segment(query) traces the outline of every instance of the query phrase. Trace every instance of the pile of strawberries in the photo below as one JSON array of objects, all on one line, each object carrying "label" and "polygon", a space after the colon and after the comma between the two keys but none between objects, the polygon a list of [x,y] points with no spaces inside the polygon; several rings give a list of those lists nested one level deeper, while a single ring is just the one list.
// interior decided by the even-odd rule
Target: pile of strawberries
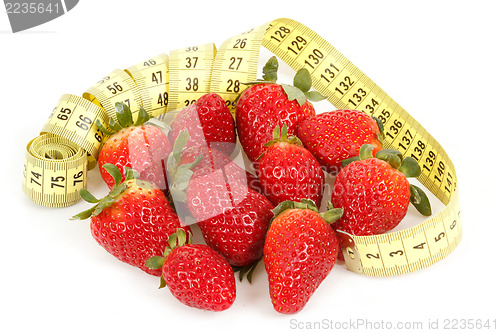
[{"label": "pile of strawberries", "polygon": [[[264,79],[251,82],[238,98],[234,117],[219,94],[209,93],[178,112],[170,126],[149,117],[143,108],[134,120],[127,104],[117,103],[115,120],[97,126],[110,136],[101,149],[98,160],[100,173],[111,191],[103,199],[97,199],[85,189],[81,191],[82,198],[95,205],[72,219],[91,219],[91,233],[99,244],[118,259],[160,278],[162,287],[167,286],[174,297],[188,306],[214,311],[227,310],[236,298],[235,272],[239,271],[240,280],[246,275],[249,282],[257,264],[263,259],[268,278],[270,298],[275,310],[281,313],[296,313],[302,309],[341,256],[336,232],[340,230],[356,235],[370,235],[384,233],[394,228],[405,217],[410,201],[424,215],[431,215],[429,202],[423,191],[408,182],[407,177],[417,177],[421,171],[415,160],[403,157],[399,151],[382,148],[383,126],[379,120],[357,110],[336,110],[316,115],[314,107],[308,100],[319,101],[324,97],[311,89],[311,78],[306,69],[298,71],[293,85],[277,84],[278,60],[274,57],[264,66]],[[325,172],[336,176],[327,207],[320,211],[325,185]],[[193,230],[203,235],[204,244],[192,244]],[[247,164],[235,162],[239,147],[243,149]],[[194,222],[199,228],[190,228]]]}]

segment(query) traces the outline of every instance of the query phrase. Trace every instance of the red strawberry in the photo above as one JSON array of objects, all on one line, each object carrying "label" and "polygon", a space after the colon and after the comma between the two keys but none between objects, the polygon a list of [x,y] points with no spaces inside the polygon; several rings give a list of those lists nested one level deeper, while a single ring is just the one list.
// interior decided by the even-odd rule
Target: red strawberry
[{"label": "red strawberry", "polygon": [[235,162],[225,155],[213,149],[192,149],[184,152],[182,160],[189,159],[201,152],[203,159],[192,169],[193,173],[186,191],[186,199],[189,210],[199,226],[206,243],[224,256],[231,265],[240,267],[254,264],[261,256],[266,232],[271,218],[273,206],[265,196],[251,189],[248,184],[251,176]]},{"label": "red strawberry", "polygon": [[273,206],[264,195],[254,191],[248,187],[253,178],[239,165],[224,154],[212,148],[201,146],[183,150],[183,144],[188,141],[188,132],[183,130],[174,143],[173,152],[168,161],[170,190],[178,212],[182,212],[180,216],[188,216],[187,210],[190,218],[185,218],[186,222],[191,218],[198,223],[203,236],[207,244],[221,253],[232,265],[241,267],[253,264],[261,257],[266,232],[272,215],[271,210]]},{"label": "red strawberry", "polygon": [[152,269],[162,268],[162,282],[160,287],[167,286],[174,297],[187,306],[212,311],[222,311],[228,309],[234,302],[236,295],[235,277],[230,265],[216,251],[204,244],[191,244],[190,237],[186,240],[186,234],[180,229],[177,233],[173,234],[166,249],[163,257],[158,256],[148,259],[147,265]]},{"label": "red strawberry", "polygon": [[[189,137],[188,131],[182,131],[174,144],[173,151],[167,161],[170,192],[178,213],[184,217],[191,215],[198,221],[221,214],[225,208],[232,208],[233,204],[241,202],[246,195],[249,188],[258,188],[258,179],[243,169],[243,158],[238,164],[226,155],[216,149],[205,146],[198,146],[187,149],[183,148]],[[215,206],[205,201],[209,198],[219,204]],[[193,204],[190,213],[187,205],[188,201]]]},{"label": "red strawberry", "polygon": [[303,147],[299,139],[295,136],[287,137],[287,126],[284,124],[280,134],[279,126],[273,132],[273,140],[265,144],[267,148],[264,152],[259,160],[259,181],[263,192],[270,201],[276,206],[281,202],[286,200],[299,201],[304,198],[313,200],[319,208],[321,202],[324,180],[324,174],[319,163],[308,150]]},{"label": "red strawberry", "polygon": [[373,145],[363,145],[358,160],[350,163],[342,169],[336,177],[332,193],[331,201],[334,206],[344,208],[344,215],[332,225],[334,229],[343,231],[355,235],[372,235],[384,233],[396,227],[405,216],[410,202],[424,215],[431,215],[431,208],[427,197],[423,191],[414,185],[410,185],[406,177],[418,177],[421,171],[419,165],[414,159],[409,157],[402,159],[402,154],[394,150],[383,150],[376,153],[377,158],[373,158]]},{"label": "red strawberry", "polygon": [[[200,146],[183,150],[182,152],[180,164],[191,163],[199,156],[203,156],[202,160],[192,169],[196,176],[199,176],[211,173],[215,170],[223,168],[229,165],[238,166],[238,176],[245,167],[243,158],[238,159],[238,157],[234,159],[231,158],[217,149],[206,146]],[[249,172],[245,171],[246,184],[252,189],[257,192],[261,192],[260,184],[258,178]]]},{"label": "red strawberry", "polygon": [[183,129],[189,131],[189,140],[185,147],[188,148],[199,146],[209,146],[229,155],[234,150],[236,142],[236,134],[234,121],[233,117],[223,99],[217,93],[210,93],[204,95],[197,100],[196,103],[186,107],[179,112],[171,124],[172,130],[169,134],[170,143],[174,141]]},{"label": "red strawberry", "polygon": [[275,217],[271,224],[266,238],[264,250],[264,262],[266,271],[268,275],[270,296],[275,310],[281,313],[291,314],[301,311],[315,291],[331,271],[335,263],[339,249],[339,244],[335,233],[329,224],[342,214],[342,209],[331,209],[324,213],[318,213],[318,209],[311,200],[302,200],[302,202],[285,201],[274,209]]},{"label": "red strawberry", "polygon": [[358,155],[360,147],[364,144],[371,144],[375,146],[374,153],[382,149],[381,136],[383,133],[381,122],[360,111],[354,110],[335,110],[317,115],[301,122],[298,127],[298,136],[304,145],[316,158],[320,164],[326,167],[327,171],[336,174],[341,168],[341,161]]},{"label": "red strawberry", "polygon": [[144,264],[149,257],[162,254],[164,249],[168,242],[168,237],[179,228],[183,228],[186,232],[191,233],[190,226],[184,226],[170,206],[163,192],[156,186],[146,181],[135,179],[136,174],[128,167],[127,178],[122,182],[119,169],[113,165],[109,164],[102,166],[114,177],[116,185],[107,196],[100,200],[97,199],[85,189],[80,190],[83,199],[96,205],[88,210],[76,215],[71,219],[84,219],[91,218],[90,226],[92,235],[101,246],[118,259],[133,266],[138,267],[149,274],[159,276],[161,271],[148,269]]},{"label": "red strawberry", "polygon": [[233,207],[226,209],[223,213],[211,218],[203,220],[198,223],[206,244],[219,252],[232,266],[241,267],[253,264],[261,258],[266,234],[271,219],[273,206],[263,195],[248,189],[248,192],[244,199]]},{"label": "red strawberry", "polygon": [[269,61],[264,68],[264,81],[256,81],[242,92],[237,101],[235,115],[237,131],[243,149],[251,162],[256,162],[258,158],[264,151],[264,144],[272,140],[272,131],[277,126],[281,127],[286,123],[290,134],[297,135],[297,124],[302,120],[315,115],[314,107],[306,99],[317,101],[323,98],[318,92],[308,90],[312,87],[309,72],[305,69],[299,70],[294,80],[294,86],[276,84],[278,63],[274,56]]},{"label": "red strawberry", "polygon": [[116,132],[111,132],[98,123],[99,128],[104,132],[110,135],[100,151],[98,158],[99,168],[101,176],[111,190],[115,185],[113,177],[102,167],[106,164],[112,164],[117,166],[120,171],[123,179],[125,176],[127,167],[134,169],[140,174],[139,178],[153,183],[163,190],[167,189],[167,183],[164,168],[165,161],[171,150],[170,144],[166,135],[159,127],[163,123],[156,122],[154,126],[152,123],[144,123],[149,120],[149,116],[141,106],[139,116],[135,123],[132,120],[132,115],[129,107],[123,103],[116,103],[116,112],[118,123],[111,121],[109,125]]}]

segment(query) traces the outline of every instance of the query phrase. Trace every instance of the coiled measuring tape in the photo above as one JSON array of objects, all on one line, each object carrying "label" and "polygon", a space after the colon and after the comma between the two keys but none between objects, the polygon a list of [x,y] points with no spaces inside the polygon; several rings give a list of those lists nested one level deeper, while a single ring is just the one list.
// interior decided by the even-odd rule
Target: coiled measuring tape
[{"label": "coiled measuring tape", "polygon": [[[243,83],[256,80],[260,47],[264,46],[295,70],[305,67],[311,74],[313,86],[337,108],[357,109],[378,117],[384,123],[385,129],[384,147],[399,150],[405,157],[410,156],[417,160],[423,171],[418,180],[444,204],[445,208],[416,226],[402,231],[373,236],[356,236],[339,232],[341,246],[348,270],[371,276],[387,276],[408,273],[428,266],[444,258],[455,249],[461,239],[462,231],[455,167],[441,145],[411,116],[379,87],[331,45],[309,28],[291,19],[278,19],[227,39],[217,51],[212,43],[171,51],[169,56],[163,55],[152,58],[123,70],[115,70],[87,90],[76,103],[81,107],[69,123],[58,126],[54,123],[64,120],[67,111],[61,111],[58,104],[43,131],[53,138],[62,138],[72,143],[75,137],[68,134],[87,128],[88,134],[79,133],[76,146],[82,148],[70,159],[81,160],[84,165],[97,156],[94,148],[98,146],[98,142],[86,142],[99,137],[105,139],[95,126],[95,119],[114,118],[114,104],[119,101],[127,103],[134,113],[142,105],[151,115],[163,118],[171,111],[188,105],[207,92],[215,92],[222,96],[228,105],[233,108],[235,99],[244,88]],[[60,187],[52,185],[51,180],[71,180],[71,172],[64,175],[54,165],[54,161],[64,161],[62,154],[43,153],[41,157],[32,152],[36,142],[29,142],[22,188],[40,205],[61,206],[74,203],[77,198],[74,194],[68,197],[66,203],[63,195],[45,194],[40,196],[40,188],[33,183],[46,178],[43,188]],[[62,162],[59,167],[66,164],[66,169],[73,169],[73,177],[87,170],[81,169],[75,174],[74,162]],[[81,151],[86,151],[90,158],[81,158]],[[85,186],[86,181],[73,183],[79,186]],[[71,127],[73,132],[56,129]],[[89,109],[90,116],[83,112],[85,108]],[[38,161],[48,159],[51,163]],[[81,100],[87,100],[93,103],[85,103]]]}]

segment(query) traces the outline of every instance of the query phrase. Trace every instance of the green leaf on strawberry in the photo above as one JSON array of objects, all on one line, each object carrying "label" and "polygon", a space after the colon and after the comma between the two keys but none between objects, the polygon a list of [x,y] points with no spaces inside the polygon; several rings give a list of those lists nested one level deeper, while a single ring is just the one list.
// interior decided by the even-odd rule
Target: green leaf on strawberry
[{"label": "green leaf on strawberry", "polygon": [[148,122],[160,128],[165,131],[169,130],[168,126],[164,123],[156,119],[151,117],[147,112],[142,105],[139,106],[139,110],[137,116],[137,118],[134,123],[132,112],[129,106],[125,103],[121,102],[117,102],[115,105],[115,110],[117,121],[111,118],[108,123],[106,127],[98,118],[96,121],[96,125],[100,131],[109,136],[110,136],[121,130],[121,129],[133,126],[140,126]]},{"label": "green leaf on strawberry", "polygon": [[181,164],[181,156],[184,149],[189,140],[189,134],[187,130],[182,130],[179,134],[174,143],[172,151],[167,160],[167,171],[169,175],[169,187],[171,195],[177,202],[186,202],[187,198],[186,193],[190,180],[193,174],[192,170],[203,158],[202,154],[198,155],[193,162]]},{"label": "green leaf on strawberry", "polygon": [[276,82],[277,80],[277,73],[279,64],[277,58],[273,55],[267,62],[263,68],[263,80],[269,82]]},{"label": "green leaf on strawberry", "polygon": [[425,216],[429,216],[432,215],[432,212],[430,203],[428,198],[424,191],[418,187],[412,184],[410,186],[411,194],[410,201],[415,208],[416,208],[419,213]]},{"label": "green leaf on strawberry", "polygon": [[285,211],[289,209],[308,209],[318,213],[328,224],[331,224],[340,218],[343,214],[343,208],[334,208],[331,202],[328,203],[328,209],[326,212],[320,213],[318,208],[315,202],[309,199],[301,199],[300,202],[288,200],[282,202],[272,210],[275,217]]},{"label": "green leaf on strawberry", "polygon": [[309,91],[312,86],[312,82],[310,74],[308,70],[303,68],[296,72],[293,82],[293,86],[286,84],[281,84],[285,92],[288,96],[289,101],[297,100],[298,103],[302,106],[307,100],[311,100],[316,102],[325,99],[326,97],[321,95],[318,91]]},{"label": "green leaf on strawberry", "polygon": [[125,182],[132,179],[137,179],[139,175],[136,171],[127,167],[126,176],[125,180],[122,183],[122,177],[118,168],[112,164],[108,163],[102,166],[112,176],[116,184],[104,198],[98,199],[90,193],[87,189],[83,188],[80,191],[81,198],[90,203],[96,203],[96,205],[72,217],[71,220],[83,220],[93,216],[99,215],[103,210],[113,204],[116,198],[125,191],[128,187]]},{"label": "green leaf on strawberry", "polygon": [[402,162],[398,170],[402,172],[408,178],[410,178],[419,177],[421,173],[421,169],[418,163],[414,158],[410,157],[406,157]]}]

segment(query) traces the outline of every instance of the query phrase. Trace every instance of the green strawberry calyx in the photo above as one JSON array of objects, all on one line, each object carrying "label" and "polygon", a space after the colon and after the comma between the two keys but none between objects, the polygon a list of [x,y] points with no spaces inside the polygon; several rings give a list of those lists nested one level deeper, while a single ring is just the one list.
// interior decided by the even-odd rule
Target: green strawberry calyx
[{"label": "green strawberry calyx", "polygon": [[373,116],[370,117],[376,122],[376,123],[379,130],[379,133],[375,134],[377,135],[377,138],[382,145],[384,138],[385,140],[384,125],[380,118]]},{"label": "green strawberry calyx", "polygon": [[[318,102],[326,98],[317,91],[311,90],[312,86],[312,80],[309,71],[305,68],[300,68],[295,75],[293,81],[293,85],[285,84],[281,84],[288,97],[289,102],[295,100],[302,106],[307,100]],[[272,56],[268,61],[263,68],[263,79],[258,79],[244,84],[247,85],[252,85],[266,83],[277,83],[277,75],[279,64],[276,56]]]},{"label": "green strawberry calyx", "polygon": [[[86,189],[82,188],[79,193],[82,199],[83,199],[87,202],[95,204],[93,207],[73,216],[70,220],[84,220],[100,214],[104,209],[110,206],[115,202],[117,197],[124,193],[128,188],[128,181],[139,177],[139,173],[136,171],[126,166],[126,177],[122,182],[122,176],[118,167],[111,163],[107,163],[102,166],[113,178],[115,182],[115,185],[106,196],[99,200]],[[147,185],[148,182],[142,181],[143,185]]]},{"label": "green strawberry calyx", "polygon": [[334,208],[331,202],[328,202],[328,207],[327,211],[320,213],[318,208],[314,201],[307,199],[301,199],[300,202],[288,200],[282,202],[275,207],[272,211],[274,214],[274,219],[283,212],[289,209],[308,209],[318,213],[324,221],[325,220],[329,225],[341,218],[343,214],[343,208]]},{"label": "green strawberry calyx", "polygon": [[283,125],[280,129],[279,125],[275,127],[272,133],[273,138],[274,139],[264,144],[264,147],[268,147],[273,145],[274,143],[281,142],[285,142],[296,145],[303,146],[302,142],[301,141],[298,137],[294,135],[288,136],[288,131],[287,124],[283,122]]},{"label": "green strawberry calyx", "polygon": [[[285,122],[281,128],[280,128],[278,124],[273,131],[272,134],[273,139],[264,144],[263,146],[267,148],[275,144],[280,142],[284,142],[302,147],[303,147],[303,145],[301,141],[298,137],[294,135],[288,136],[288,130],[287,125]],[[262,158],[265,153],[265,151],[256,159],[258,160]]]},{"label": "green strawberry calyx", "polygon": [[[169,254],[176,248],[181,247],[187,244],[192,244],[192,238],[191,233],[186,233],[182,228],[178,228],[175,233],[171,234],[168,239],[168,243],[164,251],[163,256],[153,256],[147,259],[145,263],[145,266],[151,269],[156,270],[162,268]],[[166,283],[162,275],[160,279],[160,284],[159,288],[162,288],[166,286]]]},{"label": "green strawberry calyx", "polygon": [[108,128],[101,123],[99,119],[96,120],[96,125],[100,131],[109,136],[113,135],[119,131],[124,128],[136,126],[141,126],[147,122],[151,124],[155,125],[165,130],[168,130],[168,126],[166,124],[155,118],[152,118],[143,107],[141,104],[139,107],[137,118],[134,122],[132,112],[129,106],[125,103],[121,102],[117,102],[115,105],[116,122],[112,117],[108,123]]},{"label": "green strawberry calyx", "polygon": [[193,162],[181,164],[181,157],[185,147],[189,139],[189,134],[186,129],[181,131],[175,141],[171,152],[167,159],[167,168],[169,187],[170,194],[175,201],[186,202],[187,198],[186,191],[193,173],[192,169],[203,159],[203,154],[198,155]]},{"label": "green strawberry calyx", "polygon": [[[401,172],[408,178],[418,178],[421,174],[421,168],[417,161],[411,157],[407,157],[403,158],[403,154],[397,150],[393,149],[383,149],[376,153],[375,157],[388,163],[395,169]],[[416,185],[410,184],[410,201],[420,214],[427,216],[433,215],[429,199],[423,190]],[[353,162],[363,160],[370,158],[373,158],[373,152],[374,146],[369,144],[364,144],[360,149],[359,157],[357,156],[343,160],[341,165],[344,167]]]}]

